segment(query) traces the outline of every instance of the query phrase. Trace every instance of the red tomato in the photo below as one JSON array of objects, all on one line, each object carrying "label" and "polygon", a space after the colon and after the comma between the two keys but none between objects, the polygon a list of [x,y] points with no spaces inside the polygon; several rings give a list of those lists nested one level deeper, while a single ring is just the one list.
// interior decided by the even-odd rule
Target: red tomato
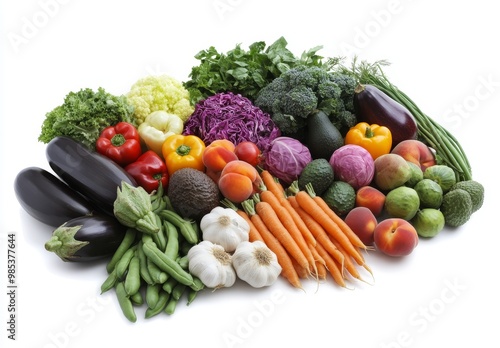
[{"label": "red tomato", "polygon": [[257,145],[250,141],[244,141],[237,144],[235,148],[235,153],[238,159],[246,162],[254,166],[260,165],[261,157],[261,152]]}]

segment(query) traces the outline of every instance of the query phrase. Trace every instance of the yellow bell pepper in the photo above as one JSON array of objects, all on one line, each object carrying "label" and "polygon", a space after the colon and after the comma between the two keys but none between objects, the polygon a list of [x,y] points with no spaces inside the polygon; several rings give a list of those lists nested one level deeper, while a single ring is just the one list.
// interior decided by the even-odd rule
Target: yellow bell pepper
[{"label": "yellow bell pepper", "polygon": [[162,146],[162,152],[169,174],[172,175],[175,171],[186,167],[204,171],[205,167],[202,158],[206,145],[202,139],[194,135],[188,135],[176,134],[168,137],[164,142]]},{"label": "yellow bell pepper", "polygon": [[152,150],[160,156],[162,156],[162,146],[165,140],[170,136],[176,134],[181,134],[183,130],[184,124],[182,120],[179,116],[162,111],[155,111],[147,116],[143,123],[139,124],[138,131],[140,137],[146,145],[148,149]]},{"label": "yellow bell pepper", "polygon": [[361,122],[350,128],[345,137],[344,143],[358,145],[366,149],[371,155],[374,160],[380,156],[388,153],[391,151],[392,143],[392,135],[390,131],[387,127],[374,124],[369,124],[365,122]]}]

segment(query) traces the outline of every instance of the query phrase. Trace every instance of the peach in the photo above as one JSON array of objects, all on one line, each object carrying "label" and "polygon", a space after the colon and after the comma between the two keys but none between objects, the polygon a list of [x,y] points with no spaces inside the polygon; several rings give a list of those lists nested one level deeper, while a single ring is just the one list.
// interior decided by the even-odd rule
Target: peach
[{"label": "peach", "polygon": [[405,256],[411,254],[418,244],[419,239],[417,231],[410,222],[400,218],[388,218],[378,223],[375,228],[373,236],[374,238],[374,244],[379,251],[389,256],[398,257]]},{"label": "peach", "polygon": [[363,207],[355,207],[347,214],[344,220],[345,222],[353,231],[366,246],[370,246],[374,244],[374,238],[373,236],[376,225],[377,226],[378,222],[375,216],[369,208]]},{"label": "peach", "polygon": [[223,196],[231,201],[235,203],[240,203],[249,198],[250,198],[254,191],[253,183],[249,177],[236,173],[227,173],[219,178],[218,185],[220,191]]},{"label": "peach", "polygon": [[391,153],[397,154],[401,156],[406,160],[410,162],[414,163],[420,166],[423,172],[426,168],[436,164],[436,159],[434,154],[432,150],[424,143],[418,140],[413,139],[409,139],[403,141],[398,144],[392,149]]},{"label": "peach", "polygon": [[225,147],[217,145],[210,145],[206,147],[202,155],[202,160],[206,168],[212,171],[217,172],[222,171],[225,166],[230,162],[238,159],[234,151],[232,151]]},{"label": "peach", "polygon": [[377,187],[383,191],[390,190],[403,185],[410,179],[412,173],[407,161],[402,156],[392,153],[385,154],[377,158],[374,162],[375,167],[374,182]]},{"label": "peach", "polygon": [[381,191],[376,188],[372,186],[364,186],[357,190],[356,194],[355,205],[357,207],[365,207],[369,209],[375,217],[380,216],[384,208],[385,202],[385,195]]}]

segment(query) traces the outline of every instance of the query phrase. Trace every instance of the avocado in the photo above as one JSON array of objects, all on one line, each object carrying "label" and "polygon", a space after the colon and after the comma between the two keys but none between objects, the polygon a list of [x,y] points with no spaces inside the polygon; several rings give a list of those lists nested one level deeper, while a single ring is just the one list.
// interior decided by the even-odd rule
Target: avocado
[{"label": "avocado", "polygon": [[183,168],[176,171],[170,176],[168,186],[167,195],[174,210],[183,217],[187,219],[192,219],[198,221],[206,214],[210,212],[214,207],[218,206],[221,199],[220,191],[216,183],[206,174],[196,169],[190,168]]},{"label": "avocado", "polygon": [[472,214],[472,200],[470,194],[466,191],[462,189],[458,188],[451,191],[449,191],[443,196],[443,200],[440,209],[444,216],[445,220],[445,224],[452,227],[457,227],[462,225],[466,223],[470,218]]},{"label": "avocado", "polygon": [[344,140],[340,132],[333,124],[330,120],[327,114],[319,110],[318,111],[308,116],[307,123],[307,145],[313,159],[323,158],[329,160],[334,151],[341,147],[344,143]]},{"label": "avocado", "polygon": [[472,202],[472,212],[475,212],[481,208],[483,204],[484,198],[484,188],[482,184],[476,181],[472,180],[466,180],[464,181],[460,181],[453,185],[450,190],[461,189],[465,190],[470,194]]},{"label": "avocado", "polygon": [[321,196],[327,204],[337,215],[342,216],[346,215],[349,211],[353,209],[355,205],[356,195],[356,191],[349,183],[341,181],[336,180],[329,186]]},{"label": "avocado", "polygon": [[311,183],[312,186],[316,195],[320,195],[330,186],[334,179],[334,172],[332,167],[326,159],[321,158],[313,160],[306,165],[299,176],[298,183],[299,189],[304,190],[307,183]]}]

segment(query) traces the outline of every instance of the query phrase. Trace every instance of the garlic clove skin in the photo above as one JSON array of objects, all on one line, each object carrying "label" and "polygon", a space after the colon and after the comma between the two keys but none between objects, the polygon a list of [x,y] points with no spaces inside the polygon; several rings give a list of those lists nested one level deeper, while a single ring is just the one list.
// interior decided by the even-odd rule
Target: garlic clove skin
[{"label": "garlic clove skin", "polygon": [[202,241],[196,245],[192,246],[187,255],[189,263],[188,267],[191,274],[199,278],[206,287],[217,289],[224,287],[231,287],[236,282],[236,274],[232,264],[231,255],[228,254],[221,245],[215,244],[209,241]]},{"label": "garlic clove skin", "polygon": [[282,269],[277,260],[276,256],[263,242],[259,241],[250,242],[246,241],[239,244],[232,257],[232,263],[238,277],[253,287],[258,288],[272,285],[277,279],[281,273]]},{"label": "garlic clove skin", "polygon": [[248,241],[250,228],[249,224],[231,208],[224,208],[219,206],[212,209],[211,212],[203,216],[200,222],[200,228],[202,232],[202,239],[222,246],[226,252],[230,253],[234,251],[241,241]]}]

